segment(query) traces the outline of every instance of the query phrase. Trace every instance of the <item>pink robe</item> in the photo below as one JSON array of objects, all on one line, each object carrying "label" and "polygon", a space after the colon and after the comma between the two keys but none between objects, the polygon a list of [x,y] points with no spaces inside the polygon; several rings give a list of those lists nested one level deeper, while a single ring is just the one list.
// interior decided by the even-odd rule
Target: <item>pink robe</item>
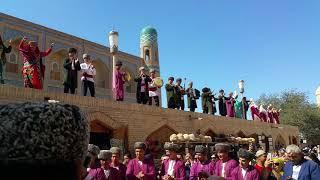
[{"label": "pink robe", "polygon": [[208,160],[202,163],[199,161],[192,164],[190,172],[190,180],[194,180],[197,179],[198,175],[200,172],[204,172],[208,174],[208,176],[213,175],[214,173],[215,168],[213,162],[212,164],[211,160]]},{"label": "pink robe", "polygon": [[144,160],[142,165],[140,165],[137,159],[132,159],[131,161],[130,159],[129,165],[128,163],[126,174],[127,180],[137,180],[138,178],[136,177],[139,173],[141,170],[144,174],[144,180],[154,180],[156,179],[155,170],[155,166],[153,160]]},{"label": "pink robe", "polygon": [[120,162],[118,166],[119,170],[116,168],[115,167],[112,162],[110,165],[112,167],[117,171],[118,171],[118,172],[121,177],[121,179],[125,179],[126,177],[126,171],[127,167],[123,164],[121,163]]},{"label": "pink robe", "polygon": [[227,115],[229,117],[235,117],[235,107],[234,106],[235,102],[233,98],[231,98],[231,99],[226,101]]},{"label": "pink robe", "polygon": [[280,124],[279,117],[280,113],[278,112],[273,112],[274,123],[276,124]]},{"label": "pink robe", "polygon": [[117,100],[118,101],[123,101],[124,97],[124,85],[125,81],[123,81],[123,77],[125,74],[125,73],[118,70],[115,70],[113,74],[113,82],[112,86],[113,94],[113,98]]},{"label": "pink robe", "polygon": [[[174,179],[177,180],[185,180],[186,177],[184,176],[186,175],[185,172],[185,167],[184,162],[183,162],[180,160],[176,160],[174,167],[173,173],[174,175]],[[171,161],[168,159],[166,160],[162,163],[161,170],[161,177],[168,174],[169,162]]]},{"label": "pink robe", "polygon": [[260,180],[260,177],[258,172],[253,166],[249,166],[246,174],[245,179],[244,179],[242,175],[242,171],[240,166],[237,167],[233,170],[231,174],[232,180]]},{"label": "pink robe", "polygon": [[260,115],[259,115],[262,121],[263,122],[267,122],[267,113],[265,112],[260,112]]},{"label": "pink robe", "polygon": [[104,169],[100,168],[90,169],[88,173],[88,174],[84,180],[108,180],[106,179],[111,180],[122,180],[120,175],[118,171],[117,170],[117,169],[111,167],[109,168],[110,172],[109,176],[107,179],[104,172]]},{"label": "pink robe", "polygon": [[267,111],[268,119],[268,123],[274,123],[273,112],[271,111]]},{"label": "pink robe", "polygon": [[[232,159],[231,159],[227,161],[225,166],[224,177],[225,179],[230,180],[231,178],[231,173],[233,170],[234,169],[238,166],[238,162]],[[222,178],[222,164],[223,164],[222,160],[220,160],[216,162],[215,167],[215,175],[221,176]]]},{"label": "pink robe", "polygon": [[252,119],[253,120],[257,120],[261,121],[258,107],[256,106],[251,106],[250,108]]}]

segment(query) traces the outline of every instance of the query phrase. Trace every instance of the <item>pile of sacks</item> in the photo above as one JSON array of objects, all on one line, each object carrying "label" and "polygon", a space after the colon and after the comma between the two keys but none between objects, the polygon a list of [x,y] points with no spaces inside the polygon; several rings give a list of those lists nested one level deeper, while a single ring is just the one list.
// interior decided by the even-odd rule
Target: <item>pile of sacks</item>
[{"label": "pile of sacks", "polygon": [[179,134],[174,134],[170,135],[170,141],[173,142],[199,142],[208,143],[212,142],[212,138],[210,136],[206,136],[202,135],[201,134],[197,136],[194,134],[187,134],[177,133]]},{"label": "pile of sacks", "polygon": [[235,137],[232,137],[228,138],[229,141],[241,144],[244,144],[255,143],[255,139],[253,138],[247,138]]}]

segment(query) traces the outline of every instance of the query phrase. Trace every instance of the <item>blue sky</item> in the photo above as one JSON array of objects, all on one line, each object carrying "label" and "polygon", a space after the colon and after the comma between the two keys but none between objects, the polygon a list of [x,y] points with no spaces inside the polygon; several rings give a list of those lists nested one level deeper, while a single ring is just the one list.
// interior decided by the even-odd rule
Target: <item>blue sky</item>
[{"label": "blue sky", "polygon": [[[266,1],[246,0],[231,1],[219,0],[151,1],[142,0],[138,1],[120,0],[115,1],[99,0],[86,1],[82,0],[57,0],[53,1],[37,0],[23,0],[7,1],[1,1],[0,11],[8,14],[101,44],[108,45],[107,32],[111,30],[113,26],[120,32],[120,50],[139,56],[139,34],[141,29],[148,25],[154,26],[158,32],[159,49],[161,73],[164,80],[169,76],[179,77],[194,81],[194,86],[199,89],[206,86],[217,91],[222,88],[227,92],[237,90],[237,82],[241,79],[245,80],[246,97],[258,98],[262,93],[277,93],[287,89],[295,89],[307,92],[311,102],[315,102],[315,88],[320,85],[319,74],[320,58],[320,1],[316,0],[301,1],[295,0],[270,0]],[[163,100],[165,105],[165,96]]]}]

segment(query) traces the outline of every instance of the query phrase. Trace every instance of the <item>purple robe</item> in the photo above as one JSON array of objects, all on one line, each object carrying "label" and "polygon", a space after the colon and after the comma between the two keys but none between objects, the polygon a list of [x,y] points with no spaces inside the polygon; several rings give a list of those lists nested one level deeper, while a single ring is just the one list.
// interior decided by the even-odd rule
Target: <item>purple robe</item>
[{"label": "purple robe", "polygon": [[229,98],[231,99],[226,101],[227,115],[229,117],[235,117],[235,109],[234,104],[235,102],[233,98]]},{"label": "purple robe", "polygon": [[199,161],[194,163],[195,164],[192,164],[190,172],[190,179],[192,180],[197,179],[198,175],[200,172],[204,172],[208,174],[208,176],[213,175],[214,173],[215,168],[213,162],[212,164],[211,160],[208,160],[202,163],[200,162]]},{"label": "purple robe", "polygon": [[[231,179],[231,173],[233,170],[234,169],[238,166],[238,162],[232,159],[231,159],[227,161],[225,165],[224,172],[225,172],[224,174],[224,178],[227,179]],[[216,162],[215,167],[215,172],[214,174],[222,177],[222,164],[223,164],[222,160],[220,160]]]},{"label": "purple robe", "polygon": [[135,177],[138,175],[141,170],[144,174],[144,180],[154,180],[156,179],[155,170],[155,166],[153,160],[143,160],[143,164],[141,166],[139,163],[137,159],[132,159],[131,161],[130,159],[129,165],[128,163],[126,174],[127,180],[135,180],[139,178]]},{"label": "purple robe", "polygon": [[119,169],[115,168],[115,167],[113,163],[112,163],[109,165],[117,170],[115,171],[119,171],[118,172],[121,177],[121,179],[125,180],[126,178],[126,173],[127,167],[123,164],[119,163],[118,168]]},{"label": "purple robe", "polygon": [[268,110],[267,114],[268,116],[268,122],[270,123],[274,123],[273,116],[273,112]]},{"label": "purple robe", "polygon": [[124,78],[125,73],[118,70],[115,70],[113,74],[113,82],[112,86],[113,94],[114,99],[118,100],[123,101],[124,97],[124,85],[125,81],[123,81],[123,76]]},{"label": "purple robe", "polygon": [[[186,176],[185,171],[185,167],[184,162],[180,160],[176,160],[174,167],[173,173],[174,175],[174,179],[177,180],[184,180],[186,179],[185,174]],[[162,163],[161,170],[161,177],[168,174],[169,164],[170,160],[168,159],[166,160]]]},{"label": "purple robe", "polygon": [[89,170],[87,175],[85,179],[83,180],[107,180],[105,176],[104,172],[102,168],[93,168]]},{"label": "purple robe", "polygon": [[245,179],[244,179],[242,175],[242,171],[240,166],[239,166],[233,170],[231,174],[232,178],[232,180],[259,180],[260,178],[258,171],[252,166],[249,166],[246,174]]}]

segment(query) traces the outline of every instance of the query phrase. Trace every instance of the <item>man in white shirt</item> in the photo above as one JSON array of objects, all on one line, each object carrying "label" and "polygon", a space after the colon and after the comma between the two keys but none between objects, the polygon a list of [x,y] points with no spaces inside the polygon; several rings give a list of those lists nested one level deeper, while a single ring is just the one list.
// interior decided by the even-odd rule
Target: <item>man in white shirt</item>
[{"label": "man in white shirt", "polygon": [[149,105],[152,105],[153,98],[155,102],[156,107],[157,106],[159,106],[159,97],[160,93],[159,89],[162,87],[158,87],[155,83],[154,81],[156,78],[156,74],[155,69],[150,69],[150,77],[152,81],[151,82],[147,82],[149,83],[148,88],[149,86]]},{"label": "man in white shirt", "polygon": [[180,149],[179,145],[171,143],[166,143],[164,146],[165,149],[169,151],[169,158],[163,161],[161,168],[161,172],[160,174],[162,178],[160,179],[169,180],[173,179],[178,180],[184,180],[185,178],[185,167],[184,162],[179,159],[178,160],[177,153]]},{"label": "man in white shirt", "polygon": [[95,90],[94,79],[96,75],[96,70],[92,62],[90,55],[86,54],[83,54],[84,63],[81,63],[80,65],[82,73],[81,82],[82,80],[83,95],[86,96],[87,92],[88,88],[89,89],[91,96],[91,97],[95,97]]}]

